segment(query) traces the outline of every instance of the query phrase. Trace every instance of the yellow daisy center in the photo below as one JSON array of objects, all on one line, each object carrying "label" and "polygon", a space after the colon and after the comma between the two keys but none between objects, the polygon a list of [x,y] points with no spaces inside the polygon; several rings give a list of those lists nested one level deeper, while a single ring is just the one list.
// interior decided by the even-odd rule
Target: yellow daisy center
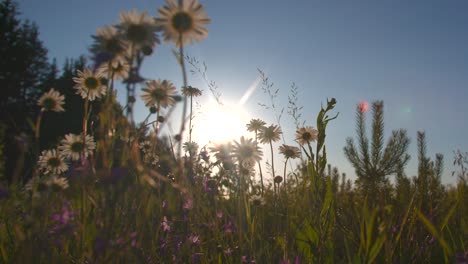
[{"label": "yellow daisy center", "polygon": [[42,105],[46,110],[51,110],[55,108],[57,104],[56,100],[52,99],[54,98],[48,97],[43,100]]},{"label": "yellow daisy center", "polygon": [[252,148],[247,146],[246,146],[239,148],[239,156],[243,158],[248,158],[252,157],[254,152]]},{"label": "yellow daisy center", "polygon": [[112,38],[105,41],[105,50],[113,54],[117,54],[121,52],[122,50],[122,46],[120,40],[119,40],[116,38]]},{"label": "yellow daisy center", "polygon": [[71,144],[70,148],[72,152],[78,153],[83,152],[84,148],[84,144],[81,142],[75,142]]},{"label": "yellow daisy center", "polygon": [[155,89],[151,91],[151,96],[155,101],[159,102],[165,99],[166,95],[167,96],[164,90],[160,89]]},{"label": "yellow daisy center", "polygon": [[84,80],[84,84],[87,89],[92,90],[96,89],[99,85],[99,83],[100,83],[98,79],[94,77],[88,77]]},{"label": "yellow daisy center", "polygon": [[148,39],[148,31],[144,25],[134,24],[133,24],[129,26],[127,30],[127,36],[129,40],[136,43],[140,43],[143,42]]},{"label": "yellow daisy center", "polygon": [[312,135],[308,132],[304,132],[302,135],[302,139],[307,140],[305,141],[310,141],[312,139]]},{"label": "yellow daisy center", "polygon": [[53,167],[54,167],[54,168],[59,166],[61,164],[61,160],[59,158],[55,157],[52,157],[48,159],[47,164],[48,166]]},{"label": "yellow daisy center", "polygon": [[178,12],[172,16],[172,25],[179,33],[183,33],[191,29],[192,28],[193,20],[191,16],[188,13],[184,12]]},{"label": "yellow daisy center", "polygon": [[284,152],[285,156],[288,157],[293,157],[295,154],[294,150],[293,150],[289,148],[287,148]]}]

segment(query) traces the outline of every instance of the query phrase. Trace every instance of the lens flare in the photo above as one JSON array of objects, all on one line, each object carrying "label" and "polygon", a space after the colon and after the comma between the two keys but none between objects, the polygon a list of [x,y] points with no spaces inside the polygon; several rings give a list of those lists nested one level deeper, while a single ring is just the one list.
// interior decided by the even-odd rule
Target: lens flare
[{"label": "lens flare", "polygon": [[360,112],[365,113],[369,110],[370,106],[368,102],[364,100],[363,100],[360,102],[358,107]]}]

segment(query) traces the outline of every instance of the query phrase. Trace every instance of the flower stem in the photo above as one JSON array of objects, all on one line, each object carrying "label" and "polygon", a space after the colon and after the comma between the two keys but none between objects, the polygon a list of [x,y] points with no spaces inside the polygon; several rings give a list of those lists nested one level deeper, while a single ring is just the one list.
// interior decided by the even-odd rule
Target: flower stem
[{"label": "flower stem", "polygon": [[35,132],[35,138],[37,144],[39,139],[40,133],[40,128],[42,119],[42,115],[43,115],[44,110],[43,108],[41,109],[36,121]]},{"label": "flower stem", "polygon": [[[180,141],[178,143],[178,158],[180,159],[182,151],[182,145],[183,133],[185,129],[185,124],[187,108],[187,98],[188,97],[184,96],[183,108],[182,113],[182,121],[179,134]],[[187,77],[185,63],[183,45],[182,38],[182,34],[179,34],[180,47],[179,48],[179,62],[181,66],[183,79],[183,87],[187,87]]]},{"label": "flower stem", "polygon": [[272,167],[272,173],[273,179],[277,176],[275,175],[274,162],[274,156],[272,142],[270,139],[270,145],[271,153],[272,163],[271,161]]},{"label": "flower stem", "polygon": [[88,97],[85,99],[84,108],[83,122],[82,126],[83,132],[83,136],[85,137],[87,133],[87,119],[88,115],[89,101]]},{"label": "flower stem", "polygon": [[[37,118],[35,128],[35,142],[33,155],[35,160],[38,160],[40,149],[39,140],[40,134],[40,130],[42,118],[44,112],[44,108],[42,108]],[[36,169],[34,169],[33,172],[33,178],[35,178],[36,174]]]},{"label": "flower stem", "polygon": [[286,189],[287,177],[286,179],[287,174],[286,176],[287,163],[289,159],[290,158],[287,158],[284,165],[284,173],[283,171],[284,185]]},{"label": "flower stem", "polygon": [[192,121],[193,115],[192,117],[193,113],[193,97],[191,94],[190,99],[190,111],[189,128],[189,142],[192,142],[191,136],[192,134]]},{"label": "flower stem", "polygon": [[[259,169],[260,178],[261,182],[261,193],[263,196],[264,190],[263,175],[261,166],[260,161],[257,161]],[[256,129],[255,131],[255,141],[257,145],[259,143],[257,143],[258,141],[258,134]]]}]

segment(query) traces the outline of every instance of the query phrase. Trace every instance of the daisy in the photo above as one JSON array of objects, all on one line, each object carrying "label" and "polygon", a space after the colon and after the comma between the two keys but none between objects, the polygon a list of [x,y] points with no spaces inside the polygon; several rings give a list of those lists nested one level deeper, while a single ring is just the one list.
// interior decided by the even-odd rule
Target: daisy
[{"label": "daisy", "polygon": [[142,89],[143,93],[141,97],[144,102],[146,106],[150,107],[156,105],[164,108],[173,105],[175,102],[174,97],[176,89],[173,84],[169,81],[165,80],[151,80],[146,82],[146,87]]},{"label": "daisy", "polygon": [[177,47],[192,43],[192,42],[201,40],[207,36],[208,31],[204,26],[211,22],[204,11],[204,6],[199,3],[198,0],[185,0],[179,1],[179,5],[175,0],[167,0],[167,5],[158,9],[159,16],[156,20],[156,25],[162,29],[165,42],[173,41]]},{"label": "daisy", "polygon": [[150,151],[152,147],[152,145],[150,141],[148,140],[146,140],[140,143],[139,144],[139,148],[145,153],[151,152]]},{"label": "daisy", "polygon": [[217,160],[225,162],[226,161],[230,161],[232,156],[231,154],[232,152],[233,147],[231,142],[227,142],[229,143],[221,144],[215,144],[215,145],[210,147],[210,151],[213,153]]},{"label": "daisy", "polygon": [[40,169],[44,170],[46,172],[44,173],[60,174],[68,170],[68,166],[63,159],[63,158],[57,150],[53,149],[54,150],[44,150],[40,156],[38,161]]},{"label": "daisy", "polygon": [[249,124],[245,125],[247,126],[247,130],[251,132],[255,132],[256,133],[262,129],[266,124],[263,120],[259,119],[251,119],[249,123]]},{"label": "daisy", "polygon": [[182,93],[184,96],[191,97],[197,97],[202,95],[202,91],[199,89],[191,86],[187,86],[182,88]]},{"label": "daisy", "polygon": [[86,135],[84,143],[83,142],[83,135],[67,134],[64,139],[62,139],[59,149],[65,157],[69,158],[72,160],[79,160],[82,156],[85,158],[89,156],[93,151],[96,147],[96,143],[94,141],[93,137]]},{"label": "daisy", "polygon": [[128,42],[122,38],[118,31],[117,27],[113,25],[107,25],[96,30],[96,35],[91,37],[94,39],[94,42],[90,49],[92,53],[99,54],[105,54],[108,58],[112,59],[118,56],[124,56],[128,49]]},{"label": "daisy", "polygon": [[294,159],[299,158],[301,153],[300,152],[299,148],[294,146],[291,146],[284,144],[283,145],[279,147],[279,152],[284,155],[285,158],[288,159]]},{"label": "daisy", "polygon": [[149,48],[153,48],[159,41],[155,33],[156,33],[157,28],[152,17],[145,12],[138,14],[138,10],[134,9],[129,12],[120,12],[119,27],[122,31],[123,37],[137,49]]},{"label": "daisy", "polygon": [[122,57],[118,56],[106,63],[104,63],[99,67],[98,71],[103,73],[101,74],[105,75],[110,76],[115,80],[127,79],[129,75],[130,70],[130,66],[129,63]]},{"label": "daisy", "polygon": [[248,167],[252,168],[255,163],[256,162],[260,160],[263,153],[262,152],[255,142],[251,139],[245,139],[244,137],[240,137],[240,142],[235,141],[235,144],[233,150],[234,154],[239,162],[244,168],[248,168]]},{"label": "daisy", "polygon": [[158,155],[153,152],[148,152],[150,153],[145,153],[144,156],[143,161],[148,164],[150,165],[157,166],[159,162],[160,159]]},{"label": "daisy", "polygon": [[42,177],[42,178],[37,177],[33,177],[25,184],[24,189],[27,192],[31,193],[32,197],[37,198],[38,198],[42,195],[40,194],[48,190],[48,184],[46,178]]},{"label": "daisy", "polygon": [[68,188],[69,186],[68,180],[65,178],[63,177],[53,176],[48,179],[47,184],[48,186],[54,188],[52,189],[64,190]]},{"label": "daisy", "polygon": [[260,205],[265,205],[266,203],[265,199],[260,195],[254,194],[256,195],[253,195],[249,197],[249,201],[255,205],[259,206]]},{"label": "daisy", "polygon": [[101,79],[105,77],[102,72],[98,71],[94,73],[89,69],[86,68],[82,71],[78,70],[78,77],[74,77],[73,80],[76,83],[74,88],[77,89],[77,93],[84,99],[88,99],[89,101],[93,101],[97,98],[101,98],[101,96],[106,94],[106,86],[102,84]]},{"label": "daisy", "polygon": [[45,93],[38,99],[37,104],[40,106],[42,111],[46,111],[63,112],[64,110],[63,106],[64,104],[65,97],[58,92],[53,89],[55,88],[51,88],[48,92]]},{"label": "daisy", "polygon": [[308,144],[317,140],[318,136],[318,131],[315,129],[309,126],[305,127],[303,127],[296,131],[296,141],[302,146],[306,144]]},{"label": "daisy", "polygon": [[192,158],[198,151],[199,147],[199,145],[197,143],[192,141],[193,142],[185,142],[183,145],[183,147],[184,151],[188,152]]},{"label": "daisy", "polygon": [[282,133],[281,129],[279,126],[275,125],[271,125],[268,127],[264,127],[259,131],[259,135],[258,135],[260,142],[265,144],[268,143],[275,142],[280,140],[280,136]]},{"label": "daisy", "polygon": [[33,178],[32,178],[25,184],[24,189],[26,191],[31,192],[39,185],[42,180],[42,178],[35,177]]},{"label": "daisy", "polygon": [[283,177],[282,177],[278,175],[279,176],[274,177],[274,181],[276,184],[280,184],[283,180]]}]

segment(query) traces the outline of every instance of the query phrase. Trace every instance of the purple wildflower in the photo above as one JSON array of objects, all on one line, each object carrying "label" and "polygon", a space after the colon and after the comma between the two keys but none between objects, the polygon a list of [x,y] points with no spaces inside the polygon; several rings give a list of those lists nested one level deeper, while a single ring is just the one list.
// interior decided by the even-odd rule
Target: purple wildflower
[{"label": "purple wildflower", "polygon": [[223,251],[226,256],[231,256],[233,252],[234,251],[230,248],[228,248]]},{"label": "purple wildflower", "polygon": [[0,199],[4,198],[8,198],[9,196],[9,194],[8,189],[0,185]]},{"label": "purple wildflower", "polygon": [[196,245],[200,245],[201,241],[198,235],[190,235],[187,239],[191,244]]},{"label": "purple wildflower", "polygon": [[102,255],[104,254],[107,247],[108,247],[108,243],[106,240],[99,236],[98,235],[95,239],[94,244],[94,248],[93,246],[94,252],[94,254],[97,256]]},{"label": "purple wildflower", "polygon": [[183,209],[189,210],[193,209],[193,200],[192,198],[189,198],[185,199],[183,206]]},{"label": "purple wildflower", "polygon": [[218,211],[216,214],[216,216],[219,220],[220,219],[223,217],[223,212],[222,211]]},{"label": "purple wildflower", "polygon": [[205,161],[205,162],[209,162],[210,155],[209,157],[208,151],[204,150],[202,150],[201,152],[200,150],[200,155],[201,159]]},{"label": "purple wildflower", "polygon": [[115,240],[114,244],[117,246],[123,246],[125,243],[125,239],[121,237],[120,237],[116,240]]},{"label": "purple wildflower", "polygon": [[234,223],[230,218],[229,220],[223,227],[224,232],[228,234],[235,233],[235,227]]},{"label": "purple wildflower", "polygon": [[456,264],[468,264],[468,252],[467,250],[464,254],[463,252],[456,253],[455,258]]},{"label": "purple wildflower", "polygon": [[193,255],[192,253],[191,259],[191,263],[195,263],[199,262],[201,257],[204,254],[202,253],[194,253]]},{"label": "purple wildflower", "polygon": [[256,263],[254,259],[251,259],[244,255],[243,257],[242,255],[242,263],[247,263],[254,264]]},{"label": "purple wildflower", "polygon": [[78,211],[74,211],[70,210],[70,206],[67,202],[62,208],[61,212],[51,215],[51,218],[55,223],[49,232],[50,234],[55,235],[66,232],[66,231],[70,231],[74,228],[72,223],[74,219],[75,216],[78,215]]},{"label": "purple wildflower", "polygon": [[163,231],[167,232],[171,232],[171,229],[170,222],[168,221],[166,216],[164,216],[161,225],[163,227]]},{"label": "purple wildflower", "polygon": [[132,247],[138,248],[139,246],[139,244],[137,240],[137,232],[132,232],[131,234],[130,232],[130,237],[131,243],[130,243]]}]

